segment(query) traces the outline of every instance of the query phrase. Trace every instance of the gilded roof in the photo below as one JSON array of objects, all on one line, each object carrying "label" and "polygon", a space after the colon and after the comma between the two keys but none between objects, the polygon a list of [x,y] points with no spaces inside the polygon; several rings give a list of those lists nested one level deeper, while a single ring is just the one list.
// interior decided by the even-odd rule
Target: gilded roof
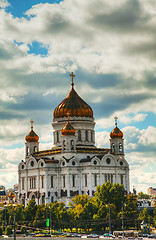
[{"label": "gilded roof", "polygon": [[[83,153],[98,154],[104,154],[108,153],[110,149],[101,148],[91,147],[86,147],[82,146],[84,147],[77,146],[76,148],[76,152],[79,153]],[[55,147],[53,148],[48,150],[44,150],[36,152],[35,151],[33,155],[35,158],[40,157],[41,157],[49,155],[53,155],[62,153],[62,148],[60,147]]]},{"label": "gilded roof", "polygon": [[55,109],[53,114],[54,118],[67,117],[68,113],[70,116],[71,117],[77,116],[86,117],[92,117],[93,119],[93,111],[91,107],[78,95],[73,86],[73,82],[72,84],[72,88],[68,95],[67,96]]},{"label": "gilded roof", "polygon": [[33,128],[25,138],[26,141],[29,142],[38,142],[39,138],[37,134],[33,131]]},{"label": "gilded roof", "polygon": [[123,138],[123,134],[121,130],[116,126],[115,127],[110,134],[110,137],[113,138]]},{"label": "gilded roof", "polygon": [[116,116],[114,117],[115,121],[115,127],[110,134],[110,137],[113,138],[123,138],[123,134],[121,130],[117,127],[117,121],[118,117]]},{"label": "gilded roof", "polygon": [[69,119],[68,121],[64,127],[61,132],[63,136],[66,135],[75,135],[76,132],[72,125],[70,124]]},{"label": "gilded roof", "polygon": [[29,142],[38,142],[39,138],[37,134],[33,131],[33,125],[34,121],[33,120],[29,121],[31,122],[31,130],[27,136],[25,138],[26,141]]}]

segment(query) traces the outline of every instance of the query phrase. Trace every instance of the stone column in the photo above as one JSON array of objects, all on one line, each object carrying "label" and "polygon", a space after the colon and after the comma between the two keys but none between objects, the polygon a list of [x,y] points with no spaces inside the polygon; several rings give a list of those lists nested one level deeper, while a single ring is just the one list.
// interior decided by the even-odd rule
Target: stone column
[{"label": "stone column", "polygon": [[70,189],[71,183],[70,185],[71,176],[69,172],[69,168],[67,171],[67,197],[70,197]]},{"label": "stone column", "polygon": [[100,166],[100,180],[99,184],[102,185],[104,181],[101,168]]},{"label": "stone column", "polygon": [[26,194],[25,199],[26,200],[27,200],[28,186],[28,170],[26,170],[25,184],[25,196]]},{"label": "stone column", "polygon": [[45,204],[49,202],[48,192],[49,188],[48,179],[49,181],[48,176],[48,172],[46,168],[45,170]]},{"label": "stone column", "polygon": [[92,196],[92,174],[90,170],[89,175],[89,195]]},{"label": "stone column", "polygon": [[129,170],[130,169],[126,168],[126,172],[125,181],[125,188],[128,193],[129,193],[130,188],[129,187]]},{"label": "stone column", "polygon": [[82,178],[81,173],[79,168],[78,170],[78,180],[77,178],[78,185],[77,183],[78,187],[79,193],[80,196],[82,192],[81,193],[82,189],[82,185],[81,180]]}]

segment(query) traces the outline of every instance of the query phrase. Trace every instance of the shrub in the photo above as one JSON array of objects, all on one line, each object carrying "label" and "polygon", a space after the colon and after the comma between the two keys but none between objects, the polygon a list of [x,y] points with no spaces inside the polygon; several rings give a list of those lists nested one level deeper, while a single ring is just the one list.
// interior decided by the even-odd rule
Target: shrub
[{"label": "shrub", "polygon": [[6,235],[11,235],[12,233],[12,227],[11,226],[7,226],[5,232]]}]

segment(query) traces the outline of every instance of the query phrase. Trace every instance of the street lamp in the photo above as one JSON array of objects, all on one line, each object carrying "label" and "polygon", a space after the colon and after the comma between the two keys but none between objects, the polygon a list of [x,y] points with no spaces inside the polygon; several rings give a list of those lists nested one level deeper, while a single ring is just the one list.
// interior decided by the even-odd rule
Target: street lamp
[{"label": "street lamp", "polygon": [[124,215],[123,217],[124,206],[125,206],[127,205],[122,202],[122,225],[123,237],[124,239]]},{"label": "street lamp", "polygon": [[111,236],[111,221],[110,208],[110,203],[107,205],[105,206],[108,207],[109,211],[109,233]]},{"label": "street lamp", "polygon": [[123,237],[124,239],[124,222],[123,211],[123,207],[124,205],[122,201],[122,225]]}]

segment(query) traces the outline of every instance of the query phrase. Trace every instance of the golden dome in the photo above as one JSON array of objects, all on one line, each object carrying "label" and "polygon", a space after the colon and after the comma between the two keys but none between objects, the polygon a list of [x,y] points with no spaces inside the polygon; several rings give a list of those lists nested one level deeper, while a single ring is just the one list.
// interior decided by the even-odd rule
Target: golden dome
[{"label": "golden dome", "polygon": [[123,134],[121,130],[117,127],[117,119],[119,118],[115,117],[114,116],[115,120],[115,124],[116,126],[115,127],[110,134],[110,137],[113,138],[123,138]]},{"label": "golden dome", "polygon": [[[67,96],[55,109],[53,114],[54,118],[67,117],[67,114],[69,114],[71,118],[72,117],[76,116],[77,117],[81,116],[82,117],[89,117],[93,118],[93,111],[91,107],[78,95],[74,88],[73,77],[72,78],[72,88],[68,95]],[[71,75],[69,76],[73,76],[75,75]]]},{"label": "golden dome", "polygon": [[26,141],[29,142],[38,142],[39,138],[37,134],[33,131],[33,122],[35,121],[31,120],[30,123],[31,121],[31,130],[27,136],[25,138]]},{"label": "golden dome", "polygon": [[16,196],[15,195],[12,191],[12,188],[11,191],[8,196],[11,200],[12,199]]},{"label": "golden dome", "polygon": [[68,120],[68,121],[64,127],[61,132],[63,136],[68,135],[75,135],[76,131],[75,130],[72,126],[69,121],[69,117]]}]

